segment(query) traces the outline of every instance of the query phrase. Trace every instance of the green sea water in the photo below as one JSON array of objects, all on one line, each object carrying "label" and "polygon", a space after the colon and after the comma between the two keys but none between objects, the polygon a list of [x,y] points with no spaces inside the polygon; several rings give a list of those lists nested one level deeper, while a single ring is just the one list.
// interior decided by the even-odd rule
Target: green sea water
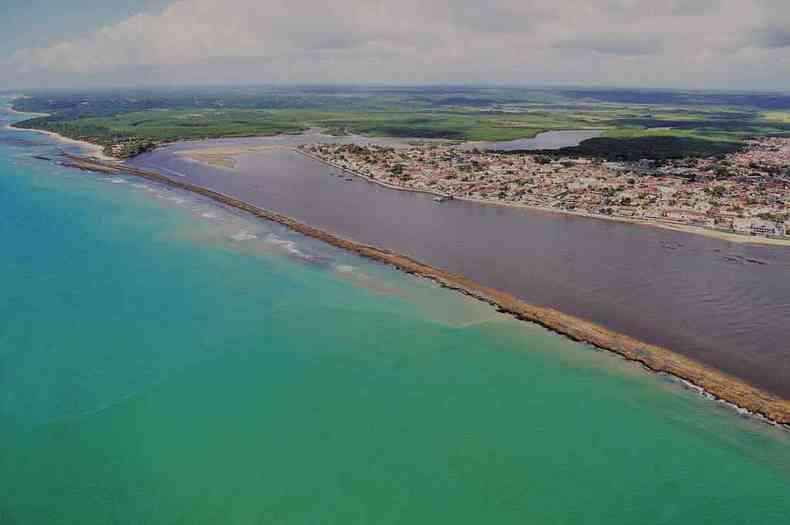
[{"label": "green sea water", "polygon": [[787,434],[612,356],[500,315],[484,304],[193,197],[127,179],[73,171],[32,157],[56,153],[53,142],[30,133],[0,131],[0,524],[385,524],[389,523],[668,524],[787,524],[790,514],[790,441]]}]

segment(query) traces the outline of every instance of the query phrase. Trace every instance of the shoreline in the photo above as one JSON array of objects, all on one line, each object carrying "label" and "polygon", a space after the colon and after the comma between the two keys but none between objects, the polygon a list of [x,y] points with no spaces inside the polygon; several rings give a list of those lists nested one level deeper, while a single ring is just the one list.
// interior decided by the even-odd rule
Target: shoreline
[{"label": "shoreline", "polygon": [[[111,161],[118,160],[113,157],[106,155],[103,151],[103,147],[99,145],[90,142],[73,139],[52,131],[33,128],[19,128],[15,126],[15,122],[6,124],[5,128],[17,131],[27,131],[44,134],[60,142],[80,147],[90,152],[92,156],[105,161]],[[14,109],[13,104],[2,109],[13,115],[20,115],[34,117],[50,116],[48,113],[43,113],[21,112]],[[10,99],[12,101],[21,98],[17,96]]]},{"label": "shoreline", "polygon": [[291,149],[311,159],[333,168],[389,189],[426,194],[441,197],[450,197],[454,200],[497,206],[501,206],[589,219],[618,222],[638,226],[657,228],[707,237],[738,244],[748,244],[790,247],[790,238],[760,237],[745,234],[678,223],[678,224],[647,219],[638,219],[587,213],[499,200],[460,196],[451,196],[438,192],[397,186],[377,180],[359,172],[338,165],[297,148]]},{"label": "shoreline", "polygon": [[70,138],[55,132],[44,130],[29,128],[20,128],[16,127],[12,124],[7,124],[6,128],[16,131],[28,131],[43,134],[48,136],[59,142],[76,146],[88,151],[90,155],[104,161],[117,161],[118,159],[109,156],[104,153],[102,146],[85,141]]},{"label": "shoreline", "polygon": [[[387,183],[370,177],[362,173],[335,164],[330,161],[314,155],[294,146],[279,145],[279,148],[288,149],[325,165],[386,188],[394,190],[425,194],[437,197],[449,197],[456,200],[488,205],[501,206],[562,215],[572,217],[616,222],[638,226],[656,228],[706,237],[736,244],[743,244],[790,247],[790,237],[783,238],[754,236],[738,232],[652,219],[642,219],[612,216],[566,210],[556,208],[490,199],[461,196],[450,196],[443,193],[429,190],[404,187]],[[11,123],[5,127],[19,131],[31,131],[45,134],[61,142],[81,147],[91,152],[92,156],[104,161],[120,161],[123,160],[104,154],[102,146],[90,142],[73,139],[51,131],[31,128],[17,128]],[[220,169],[233,170],[233,166],[226,166],[191,157],[188,150],[178,154],[181,158]],[[25,115],[47,116],[47,113],[24,113],[7,106],[6,110],[14,114]],[[191,140],[179,140],[174,142],[198,142],[206,139],[193,139]],[[280,134],[259,136],[267,139]],[[158,147],[166,145],[161,143]]]},{"label": "shoreline", "polygon": [[618,333],[586,320],[575,317],[550,308],[531,305],[506,292],[484,286],[464,276],[442,270],[389,250],[346,239],[300,222],[288,216],[254,206],[237,198],[190,183],[170,178],[155,172],[143,170],[120,163],[108,163],[94,159],[65,154],[68,166],[92,172],[135,176],[200,195],[260,218],[276,222],[297,232],[359,255],[391,266],[406,273],[429,279],[442,286],[490,304],[499,311],[523,321],[535,323],[573,340],[615,353],[654,372],[670,375],[705,393],[709,397],[732,405],[790,431],[790,401],[760,389],[740,379],[659,346],[648,344],[626,335]]},{"label": "shoreline", "polygon": [[408,188],[387,183],[367,176],[359,172],[354,171],[344,167],[339,166],[331,162],[311,154],[298,148],[290,147],[291,150],[311,159],[354,176],[361,178],[367,181],[392,190],[424,194],[440,197],[447,197],[447,195],[429,190],[425,190]]}]

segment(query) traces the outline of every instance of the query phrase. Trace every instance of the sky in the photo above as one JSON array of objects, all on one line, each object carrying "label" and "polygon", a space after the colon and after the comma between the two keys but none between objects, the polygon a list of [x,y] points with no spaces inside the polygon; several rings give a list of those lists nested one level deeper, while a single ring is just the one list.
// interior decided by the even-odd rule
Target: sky
[{"label": "sky", "polygon": [[229,84],[486,84],[663,87],[711,89],[790,90],[790,0],[334,0],[327,2],[304,0],[3,0],[0,88],[216,85]]}]

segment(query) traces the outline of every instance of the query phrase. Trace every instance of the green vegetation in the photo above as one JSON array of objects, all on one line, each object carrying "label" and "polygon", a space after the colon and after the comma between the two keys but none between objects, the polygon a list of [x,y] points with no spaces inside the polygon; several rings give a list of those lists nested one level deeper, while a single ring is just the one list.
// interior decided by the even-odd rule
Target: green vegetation
[{"label": "green vegetation", "polygon": [[169,141],[187,139],[197,139],[222,136],[239,137],[259,134],[292,133],[302,131],[302,127],[293,124],[292,120],[285,118],[278,118],[269,111],[265,110],[231,109],[226,110],[210,109],[197,110],[166,109],[126,113],[108,117],[84,117],[72,120],[48,120],[49,126],[87,135],[118,137],[132,137],[143,138],[155,141]]},{"label": "green vegetation", "polygon": [[790,112],[786,111],[772,111],[770,112],[765,112],[761,115],[763,120],[769,123],[775,123],[790,124]]},{"label": "green vegetation", "polygon": [[619,138],[599,137],[584,141],[578,146],[543,152],[549,154],[568,156],[593,157],[605,159],[609,161],[637,161],[643,159],[663,160],[696,157],[721,156],[736,151],[741,145],[735,141],[719,141],[677,136],[643,136],[645,137]]},{"label": "green vegetation", "polygon": [[657,158],[715,154],[731,149],[747,136],[790,134],[790,98],[775,94],[770,97],[691,93],[608,91],[557,91],[508,88],[435,87],[415,88],[294,87],[290,88],[264,88],[68,93],[38,93],[16,101],[15,109],[50,114],[23,122],[18,126],[54,131],[67,136],[104,145],[109,152],[119,156],[131,156],[160,143],[179,140],[295,133],[317,126],[332,134],[356,133],[382,137],[429,138],[463,141],[502,141],[533,137],[542,131],[591,128],[604,129],[604,137],[590,141],[575,150],[578,154],[616,158],[645,155]]}]

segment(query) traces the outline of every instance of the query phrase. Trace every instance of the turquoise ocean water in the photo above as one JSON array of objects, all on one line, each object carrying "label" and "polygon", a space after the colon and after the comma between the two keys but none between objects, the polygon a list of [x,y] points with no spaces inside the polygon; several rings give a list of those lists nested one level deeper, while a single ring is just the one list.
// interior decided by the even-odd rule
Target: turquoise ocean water
[{"label": "turquoise ocean water", "polygon": [[136,181],[74,171],[31,157],[55,155],[57,144],[38,134],[1,130],[0,135],[0,524],[505,523],[556,524],[787,523],[790,515],[790,440],[788,433],[753,420],[621,360],[500,315],[478,302],[194,197]]}]

